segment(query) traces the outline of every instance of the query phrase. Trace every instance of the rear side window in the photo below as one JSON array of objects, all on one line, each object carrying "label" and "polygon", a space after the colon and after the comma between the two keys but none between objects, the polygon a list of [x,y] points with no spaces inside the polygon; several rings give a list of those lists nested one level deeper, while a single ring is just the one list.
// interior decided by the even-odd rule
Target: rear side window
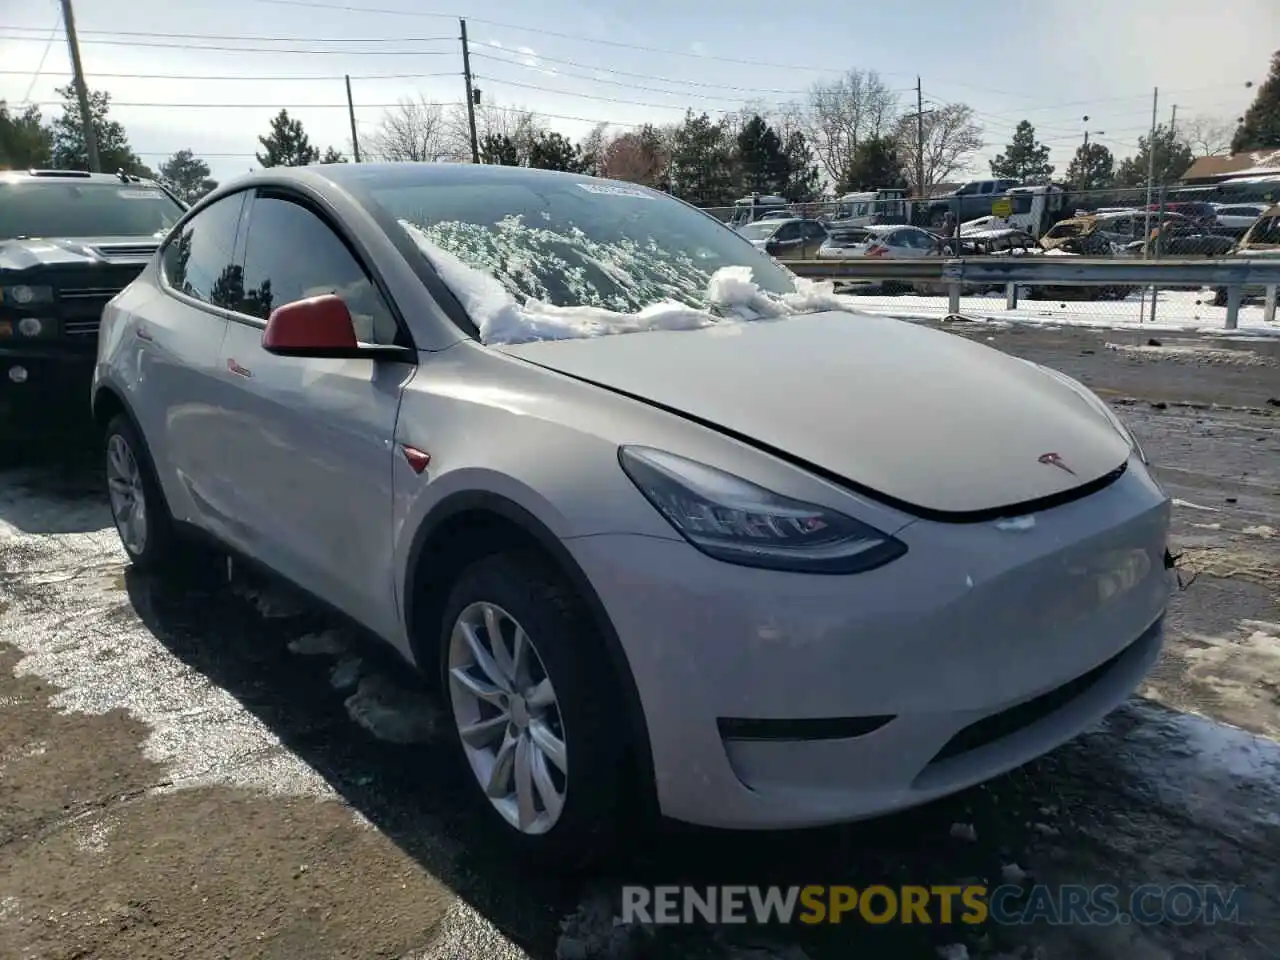
[{"label": "rear side window", "polygon": [[188,221],[166,247],[162,259],[163,272],[169,285],[179,292],[213,305],[230,309],[237,308],[239,272],[234,256],[238,228],[246,194],[242,192],[218,200]]},{"label": "rear side window", "polygon": [[343,299],[352,315],[358,339],[366,343],[389,345],[397,343],[398,328],[391,311],[372,280],[340,237],[321,219],[299,203],[263,195],[254,201],[249,218],[245,252],[242,312],[265,320],[275,307],[322,294],[334,294]]},{"label": "rear side window", "polygon": [[1274,215],[1258,221],[1253,225],[1248,236],[1248,243],[1252,245],[1280,245],[1280,215]]}]

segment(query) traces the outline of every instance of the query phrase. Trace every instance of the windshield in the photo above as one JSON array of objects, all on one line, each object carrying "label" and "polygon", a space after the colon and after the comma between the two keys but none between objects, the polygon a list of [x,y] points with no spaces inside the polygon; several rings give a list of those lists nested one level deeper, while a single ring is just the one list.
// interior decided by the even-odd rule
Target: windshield
[{"label": "windshield", "polygon": [[149,185],[99,182],[25,182],[0,185],[0,240],[19,238],[135,236],[150,236],[166,232],[183,214],[183,208],[162,190]]},{"label": "windshield", "polygon": [[[428,240],[470,266],[495,277],[520,306],[530,299],[556,307],[593,307],[635,313],[662,301],[674,301],[697,308],[707,308],[710,277],[724,267],[748,267],[755,284],[764,292],[782,294],[796,291],[791,275],[733,231],[706,214],[655,191],[567,177],[543,177],[487,175],[481,183],[442,177],[432,182],[369,186],[371,198],[394,218],[417,227]],[[773,231],[777,224],[744,227],[744,231]]]}]

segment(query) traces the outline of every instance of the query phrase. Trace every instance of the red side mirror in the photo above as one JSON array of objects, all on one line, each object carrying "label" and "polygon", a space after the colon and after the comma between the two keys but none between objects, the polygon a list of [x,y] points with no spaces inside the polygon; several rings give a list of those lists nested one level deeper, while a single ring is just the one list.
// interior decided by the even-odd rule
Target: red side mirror
[{"label": "red side mirror", "polygon": [[289,303],[275,309],[269,316],[262,340],[263,349],[271,353],[284,356],[338,357],[354,355],[359,348],[351,315],[347,306],[341,298],[331,293]]}]

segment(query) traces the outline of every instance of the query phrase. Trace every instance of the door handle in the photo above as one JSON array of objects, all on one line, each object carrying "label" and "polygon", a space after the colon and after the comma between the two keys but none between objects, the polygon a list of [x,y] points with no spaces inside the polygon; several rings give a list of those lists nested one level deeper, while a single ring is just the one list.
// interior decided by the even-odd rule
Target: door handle
[{"label": "door handle", "polygon": [[229,372],[240,377],[249,378],[253,376],[252,371],[242,366],[233,358],[227,359],[227,368]]}]

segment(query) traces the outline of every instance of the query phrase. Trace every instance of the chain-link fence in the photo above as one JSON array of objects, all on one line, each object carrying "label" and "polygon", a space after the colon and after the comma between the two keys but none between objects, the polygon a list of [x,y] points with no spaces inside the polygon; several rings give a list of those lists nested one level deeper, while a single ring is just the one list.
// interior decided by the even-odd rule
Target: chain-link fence
[{"label": "chain-link fence", "polygon": [[[1061,186],[1020,187],[1000,194],[990,193],[990,181],[966,185],[958,194],[918,201],[899,191],[871,191],[813,203],[789,203],[778,197],[749,197],[732,206],[706,209],[783,260],[875,258],[880,261],[932,257],[1082,256],[1092,258],[1187,259],[1280,255],[1280,173],[1210,185],[1173,185],[1082,190]],[[1013,290],[966,286],[961,311],[991,314],[1013,310],[1041,318],[1113,323],[1162,322],[1222,326],[1230,297],[1226,287],[1164,288],[1100,286],[1023,286]],[[841,288],[866,297],[869,308],[927,316],[949,313],[945,291],[936,283],[867,279],[865,273],[855,282],[843,282]],[[1242,288],[1241,322],[1262,321],[1265,288]]]}]

